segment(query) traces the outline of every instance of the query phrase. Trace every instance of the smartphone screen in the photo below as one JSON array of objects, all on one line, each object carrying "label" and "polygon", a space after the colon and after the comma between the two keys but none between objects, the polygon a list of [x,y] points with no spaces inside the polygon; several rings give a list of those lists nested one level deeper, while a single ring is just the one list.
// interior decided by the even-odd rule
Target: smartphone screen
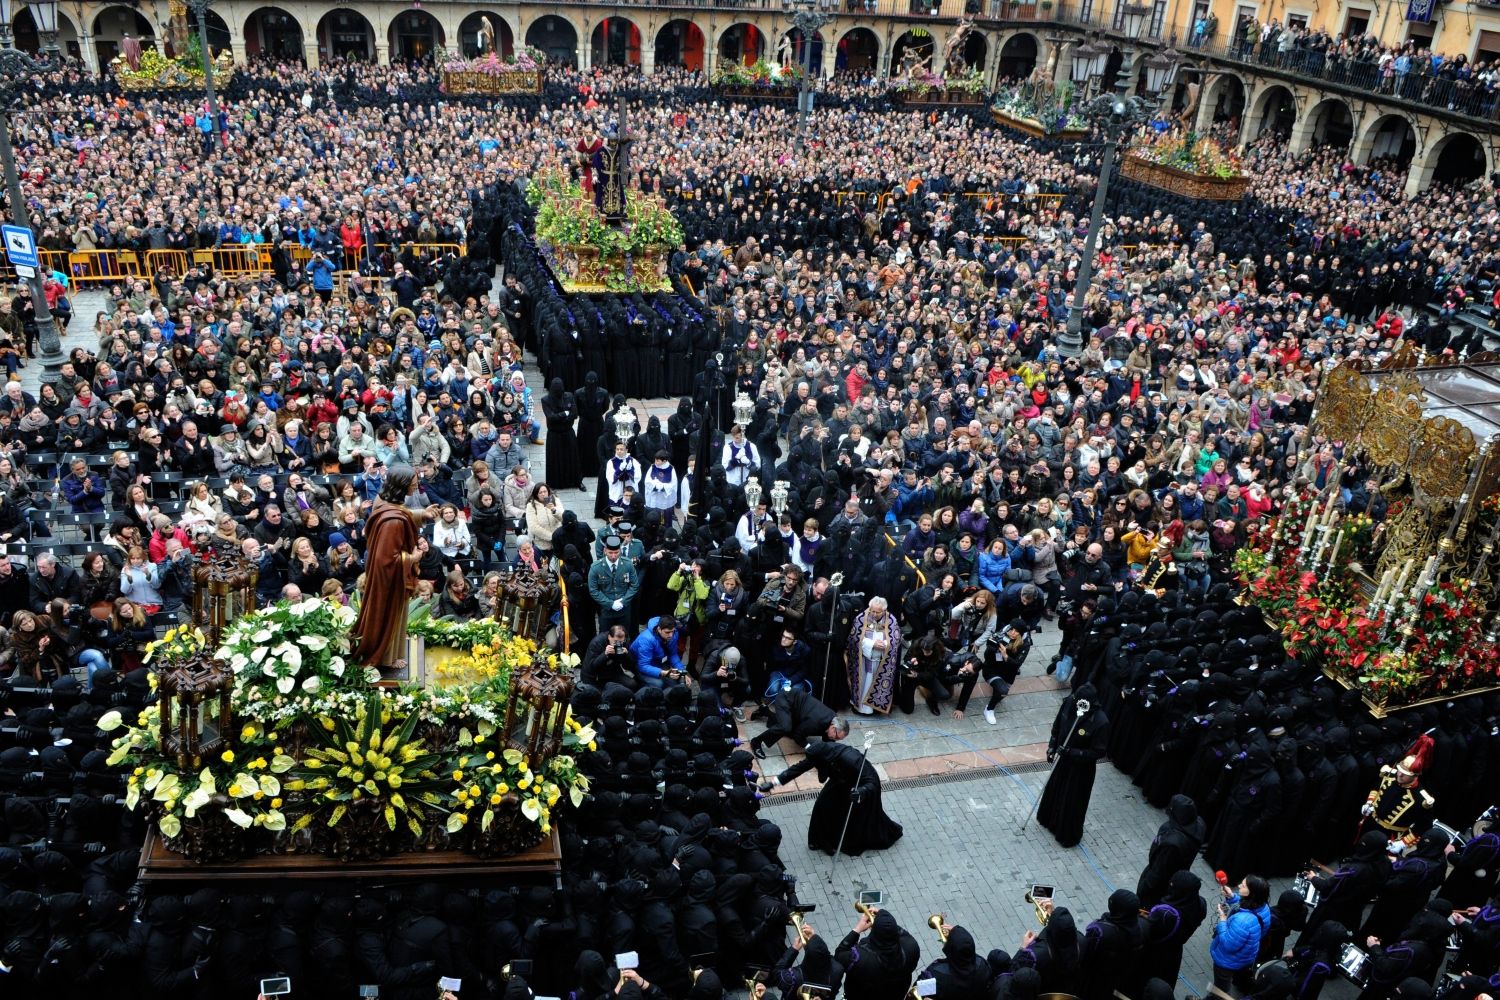
[{"label": "smartphone screen", "polygon": [[1054,886],[1034,884],[1031,890],[1031,898],[1035,900],[1052,899],[1055,891]]},{"label": "smartphone screen", "polygon": [[879,890],[864,890],[859,893],[859,902],[864,905],[872,907],[883,905],[883,891]]}]

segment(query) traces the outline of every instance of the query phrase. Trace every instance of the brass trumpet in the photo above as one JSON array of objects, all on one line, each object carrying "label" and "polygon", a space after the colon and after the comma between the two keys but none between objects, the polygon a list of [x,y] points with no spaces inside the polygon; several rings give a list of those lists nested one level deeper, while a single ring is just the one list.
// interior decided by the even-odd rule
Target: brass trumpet
[{"label": "brass trumpet", "polygon": [[795,910],[790,913],[789,921],[796,929],[804,944],[811,939],[810,929],[804,926],[803,914]]},{"label": "brass trumpet", "polygon": [[855,901],[853,905],[855,911],[868,917],[873,921],[876,911],[866,904],[860,901]]},{"label": "brass trumpet", "polygon": [[944,929],[945,921],[943,914],[939,913],[929,915],[927,924],[937,932],[941,944],[946,944],[948,940],[948,932]]},{"label": "brass trumpet", "polygon": [[1025,894],[1025,898],[1033,907],[1037,919],[1040,925],[1045,927],[1050,919],[1050,908],[1044,906],[1043,902],[1035,898],[1029,890]]}]

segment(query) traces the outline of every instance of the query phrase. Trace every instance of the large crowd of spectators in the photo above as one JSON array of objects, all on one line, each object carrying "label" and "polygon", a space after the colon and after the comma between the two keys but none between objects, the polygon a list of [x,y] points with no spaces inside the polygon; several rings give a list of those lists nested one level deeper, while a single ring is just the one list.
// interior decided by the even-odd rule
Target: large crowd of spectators
[{"label": "large crowd of spectators", "polygon": [[[267,273],[231,276],[200,263],[110,282],[107,309],[71,322],[61,380],[33,394],[12,380],[0,400],[0,605],[12,698],[95,684],[138,668],[144,644],[191,600],[192,566],[209,552],[236,550],[259,567],[258,598],[360,599],[365,517],[391,466],[418,469],[416,504],[441,507],[421,546],[417,602],[461,619],[493,613],[500,570],[516,565],[565,577],[585,679],[600,688],[707,687],[727,710],[747,709],[791,685],[868,710],[857,669],[873,652],[847,640],[855,612],[900,624],[880,652],[897,674],[888,707],[963,710],[982,679],[991,723],[1037,629],[1061,618],[1063,676],[1101,600],[1139,588],[1208,593],[1235,551],[1298,488],[1336,483],[1349,512],[1384,513],[1366,470],[1306,427],[1323,373],[1341,359],[1378,356],[1407,339],[1434,353],[1476,347],[1426,311],[1489,294],[1498,246],[1492,190],[1478,185],[1407,201],[1400,164],[1355,165],[1330,148],[1294,158],[1270,135],[1247,149],[1251,194],[1237,205],[1187,204],[1120,180],[1100,240],[1096,279],[1080,303],[1072,291],[1098,167],[1098,146],[1026,141],[977,116],[892,110],[873,87],[837,80],[811,118],[807,156],[791,151],[795,112],[773,104],[716,101],[699,76],[559,73],[542,96],[486,102],[448,100],[427,70],[338,64],[320,72],[266,65],[238,74],[223,102],[224,144],[205,150],[188,98],[128,97],[70,70],[40,88],[40,113],[19,120],[15,145],[44,248],[193,249],[255,244],[271,253]],[[674,291],[605,305],[564,299],[539,271],[517,185],[543,165],[575,166],[574,146],[620,99],[628,105],[633,185],[662,195],[686,227]],[[35,312],[24,286],[0,303],[0,356],[34,365]],[[684,396],[666,423],[643,412],[631,434],[614,435],[615,394]],[[711,336],[674,367],[672,333],[683,322]],[[1064,357],[1057,335],[1082,313],[1083,350]],[[569,509],[568,492],[593,479],[594,510]],[[640,373],[638,359],[666,351],[665,372]],[[736,425],[731,400],[743,391],[754,418]],[[75,292],[67,272],[53,276],[60,300]]]}]

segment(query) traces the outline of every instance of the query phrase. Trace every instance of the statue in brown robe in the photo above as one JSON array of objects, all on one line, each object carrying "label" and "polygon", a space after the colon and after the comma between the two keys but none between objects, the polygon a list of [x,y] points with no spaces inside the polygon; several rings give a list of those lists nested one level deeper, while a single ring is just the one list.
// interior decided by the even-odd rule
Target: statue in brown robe
[{"label": "statue in brown robe", "polygon": [[394,466],[388,471],[386,481],[366,523],[367,546],[365,580],[359,614],[353,628],[355,643],[352,653],[353,662],[361,666],[389,667],[405,661],[407,604],[416,587],[418,557],[416,550],[421,523],[432,518],[437,507],[422,511],[405,507],[405,500],[415,487],[415,472],[408,466]]}]

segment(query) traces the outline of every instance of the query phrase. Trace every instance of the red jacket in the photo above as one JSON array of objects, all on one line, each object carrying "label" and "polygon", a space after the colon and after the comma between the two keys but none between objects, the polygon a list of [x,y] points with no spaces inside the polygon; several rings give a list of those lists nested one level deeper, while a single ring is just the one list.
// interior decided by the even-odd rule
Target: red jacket
[{"label": "red jacket", "polygon": [[324,424],[336,424],[339,414],[339,410],[337,406],[326,398],[320,403],[309,404],[306,411],[305,419],[309,432],[315,431],[318,427]]},{"label": "red jacket", "polygon": [[357,254],[362,248],[364,244],[364,235],[361,227],[356,223],[344,222],[340,227],[340,234],[343,247],[348,252]]}]

